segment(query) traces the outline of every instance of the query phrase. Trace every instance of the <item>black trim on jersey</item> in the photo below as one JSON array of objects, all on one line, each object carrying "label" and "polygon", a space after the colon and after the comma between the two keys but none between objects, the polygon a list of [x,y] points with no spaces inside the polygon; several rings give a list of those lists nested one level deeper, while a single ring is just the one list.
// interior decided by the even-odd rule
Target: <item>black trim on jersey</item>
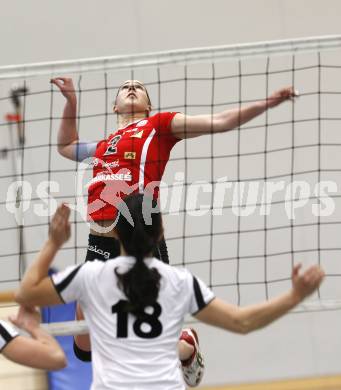
[{"label": "black trim on jersey", "polygon": [[60,299],[63,304],[67,304],[66,303],[58,290],[56,285],[55,284],[53,279],[51,275],[50,277],[50,281],[51,280],[53,287],[54,285],[55,290],[58,295]]},{"label": "black trim on jersey", "polygon": [[92,360],[92,355],[91,351],[87,351],[80,349],[74,340],[73,345],[73,350],[75,355],[80,361],[87,362],[91,362]]},{"label": "black trim on jersey", "polygon": [[198,308],[198,310],[200,310],[206,306],[200,287],[199,283],[195,276],[193,276],[193,286],[196,300]]},{"label": "black trim on jersey", "polygon": [[63,298],[61,294],[63,290],[67,287],[74,278],[80,269],[82,265],[82,264],[76,268],[63,280],[59,283],[57,285],[54,281],[52,277],[50,277],[53,284],[57,292],[63,303],[66,303]]},{"label": "black trim on jersey", "polygon": [[9,342],[12,338],[11,334],[8,331],[1,323],[0,325],[0,334],[6,342]]},{"label": "black trim on jersey", "polygon": [[215,299],[215,296],[214,296],[207,302],[205,302],[200,287],[199,283],[195,276],[193,276],[193,284],[194,292],[198,308],[198,310],[191,314],[193,315],[197,314],[199,312],[203,309],[214,299]]},{"label": "black trim on jersey", "polygon": [[15,339],[21,335],[18,334],[14,336],[1,348],[0,349],[0,355],[8,345]]},{"label": "black trim on jersey", "polygon": [[214,296],[209,300],[209,301],[205,303],[205,306],[198,310],[193,313],[190,314],[193,316],[195,316],[197,314],[208,305],[215,299],[217,298]]},{"label": "black trim on jersey", "polygon": [[14,336],[13,337],[1,323],[0,325],[0,333],[1,337],[5,340],[6,344],[0,349],[0,354],[4,348],[16,337],[20,335],[18,334]]}]

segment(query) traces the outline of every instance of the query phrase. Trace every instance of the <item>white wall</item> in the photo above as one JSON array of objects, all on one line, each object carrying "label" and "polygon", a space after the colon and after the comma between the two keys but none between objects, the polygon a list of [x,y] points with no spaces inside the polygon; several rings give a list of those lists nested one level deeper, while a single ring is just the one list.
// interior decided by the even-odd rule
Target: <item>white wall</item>
[{"label": "white wall", "polygon": [[241,0],[237,1],[225,0],[206,1],[202,0],[127,0],[123,1],[109,0],[101,0],[97,2],[90,0],[61,0],[57,2],[40,0],[20,1],[1,0],[0,30],[1,34],[1,65],[19,64],[33,62],[113,55],[225,44],[329,34],[338,34],[340,30],[339,15],[341,6],[339,0]]},{"label": "white wall", "polygon": [[[232,2],[223,0],[210,2],[186,0],[173,2],[148,0],[119,2],[113,1],[66,1],[50,2],[34,0],[27,2],[1,1],[0,30],[3,42],[0,65],[14,64],[155,51],[180,48],[204,46],[340,33],[339,20],[341,5],[340,1],[304,1],[256,0]],[[293,314],[266,329],[246,337],[241,337],[198,325],[207,362],[206,384],[238,382],[339,373],[340,344],[338,335],[341,323],[340,313],[325,311],[321,313]],[[50,102],[42,95],[38,96],[31,116],[39,115],[39,110],[47,114]],[[48,135],[45,124],[31,129],[36,131],[33,142],[46,142]],[[30,169],[41,169],[40,162],[48,159],[47,151],[42,150],[38,161],[28,154]],[[45,230],[38,229],[32,233],[31,249],[36,249],[45,235]],[[262,293],[257,290],[245,295],[244,303],[262,298]],[[194,154],[205,149],[205,144],[191,142],[190,149]],[[53,165],[66,167],[70,166],[53,152]],[[216,147],[229,144],[232,135],[225,135],[216,142]],[[54,104],[55,116],[60,115],[62,100],[56,96]],[[36,80],[33,89],[46,89],[47,79]],[[67,182],[62,190],[65,195],[72,189],[72,177],[64,178]],[[83,126],[83,133],[89,138],[95,121]],[[86,229],[78,227],[79,242],[86,243]],[[260,98],[265,89],[257,90],[256,85],[249,93],[254,98]],[[176,235],[179,221],[172,218],[168,223],[175,228],[169,235]],[[303,99],[298,111],[304,113],[311,104]],[[16,271],[12,266],[0,270],[9,276]],[[2,84],[1,96],[5,96],[10,83]],[[197,225],[191,224],[194,229],[205,228],[206,219]],[[66,251],[58,260],[61,265],[65,264]],[[53,138],[59,121],[53,121]],[[194,253],[202,247],[194,245],[190,246]],[[180,145],[175,155],[184,155]],[[204,269],[196,268],[201,275],[205,280]],[[309,85],[302,79],[303,92]],[[4,161],[0,162],[1,170],[7,169]],[[285,110],[279,114],[284,116],[289,113]],[[236,95],[230,94],[228,98],[232,100]],[[219,293],[230,296],[221,289]],[[1,106],[1,113],[8,108]],[[6,196],[1,192],[1,201]],[[178,253],[176,248],[172,248],[173,253]],[[257,272],[257,266],[251,272]]]}]

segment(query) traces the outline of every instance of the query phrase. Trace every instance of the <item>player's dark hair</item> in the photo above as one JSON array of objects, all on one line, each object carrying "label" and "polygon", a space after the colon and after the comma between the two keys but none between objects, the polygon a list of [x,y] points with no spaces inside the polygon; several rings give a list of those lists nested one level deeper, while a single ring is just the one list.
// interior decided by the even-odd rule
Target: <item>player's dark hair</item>
[{"label": "player's dark hair", "polygon": [[[136,258],[134,265],[126,273],[120,273],[116,267],[115,272],[118,279],[118,286],[125,294],[129,302],[126,309],[130,312],[137,316],[143,316],[145,307],[155,304],[158,297],[161,277],[157,269],[148,267],[144,260],[153,250],[157,244],[163,232],[161,213],[154,211],[155,202],[143,194],[134,194],[128,196],[123,200],[122,205],[118,220],[115,228],[119,239],[127,254]],[[130,222],[123,211],[124,209],[129,211],[131,218]],[[133,225],[131,224],[132,219]]]}]

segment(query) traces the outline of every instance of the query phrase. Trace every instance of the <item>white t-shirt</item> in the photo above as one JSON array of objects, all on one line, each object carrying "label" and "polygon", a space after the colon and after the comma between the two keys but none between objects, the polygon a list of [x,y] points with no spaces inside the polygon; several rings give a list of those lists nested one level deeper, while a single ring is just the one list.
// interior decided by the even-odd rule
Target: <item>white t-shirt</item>
[{"label": "white t-shirt", "polygon": [[193,314],[204,308],[214,297],[213,292],[202,282],[185,269],[174,268],[154,258],[145,259],[146,264],[157,269],[161,276],[159,296],[155,307],[146,307],[147,319],[142,324],[136,317],[122,310],[122,301],[127,299],[123,292],[118,288],[115,270],[118,266],[118,272],[122,273],[129,269],[136,260],[132,257],[121,256],[105,262],[98,261],[87,262],[79,266],[70,267],[65,270],[52,276],[52,280],[58,293],[65,303],[76,300],[81,304],[90,332],[92,350],[93,372],[92,390],[122,389],[137,390],[181,390],[185,388],[179,365],[177,350],[177,344],[186,314]]},{"label": "white t-shirt", "polygon": [[12,325],[5,321],[1,320],[0,321],[0,353],[7,346],[7,344],[20,334],[17,331]]}]

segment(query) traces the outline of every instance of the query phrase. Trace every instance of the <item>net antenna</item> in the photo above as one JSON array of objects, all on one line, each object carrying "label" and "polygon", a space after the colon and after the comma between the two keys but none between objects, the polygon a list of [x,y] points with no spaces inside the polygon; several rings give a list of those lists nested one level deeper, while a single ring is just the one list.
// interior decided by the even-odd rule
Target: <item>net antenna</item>
[{"label": "net antenna", "polygon": [[[28,89],[25,85],[21,86],[14,84],[10,91],[10,100],[14,108],[14,112],[7,113],[5,117],[8,124],[10,146],[9,151],[10,151],[13,176],[17,184],[14,188],[15,194],[15,218],[18,225],[17,234],[19,246],[19,277],[21,278],[25,272],[27,263],[25,253],[25,246],[23,228],[24,230],[23,207],[23,183],[21,179],[23,178],[23,159],[25,143],[25,122],[24,118],[25,110],[25,97],[28,93]],[[16,128],[16,138],[14,135],[14,128]]]}]

